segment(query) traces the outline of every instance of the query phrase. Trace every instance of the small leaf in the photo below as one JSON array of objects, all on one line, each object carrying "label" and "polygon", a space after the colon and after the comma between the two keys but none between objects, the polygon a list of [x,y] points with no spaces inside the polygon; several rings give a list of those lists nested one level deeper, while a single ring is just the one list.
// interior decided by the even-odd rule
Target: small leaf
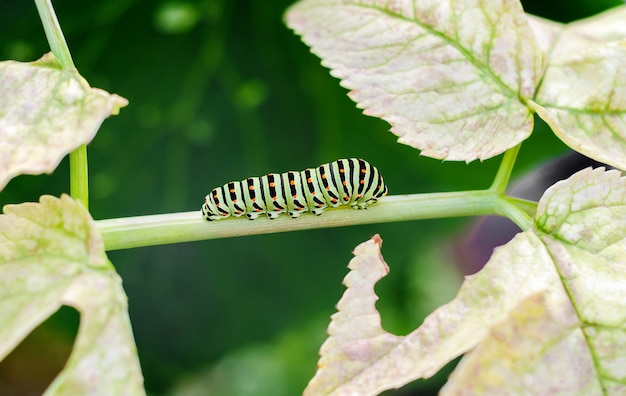
[{"label": "small leaf", "polygon": [[551,51],[543,81],[535,99],[530,104],[551,127],[558,137],[575,150],[599,161],[626,170],[626,79],[623,72],[626,61],[626,32],[623,28],[626,17],[626,6],[621,6],[588,19],[563,25]]},{"label": "small leaf", "polygon": [[291,7],[286,16],[287,24],[294,29],[331,70],[332,75],[341,79],[343,86],[351,90],[349,95],[366,114],[384,119],[392,125],[392,132],[400,136],[399,141],[421,150],[423,155],[441,159],[470,161],[491,158],[516,145],[530,135],[533,123],[532,113],[522,101],[532,98],[543,69],[543,55],[519,3],[515,1],[495,2],[456,1],[448,0],[414,1],[303,0]]},{"label": "small leaf", "polygon": [[346,392],[345,387],[389,350],[397,344],[401,338],[387,333],[381,328],[381,319],[375,307],[377,296],[373,293],[374,284],[390,271],[380,254],[381,238],[376,234],[372,239],[357,246],[354,251],[356,257],[351,260],[348,266],[352,271],[343,279],[347,289],[337,306],[338,312],[332,316],[332,321],[328,329],[329,337],[320,350],[321,358],[318,365],[318,370],[305,391],[304,395],[317,395],[330,394],[342,385],[341,392]]},{"label": "small leaf", "polygon": [[69,361],[48,390],[46,394],[143,394],[142,378],[127,311],[127,299],[121,286],[121,280],[106,257],[101,237],[88,213],[81,204],[64,195],[59,199],[44,195],[39,202],[4,206],[4,214],[0,216],[0,323],[0,360],[5,357],[35,328],[63,305],[74,306],[81,314],[79,332]]},{"label": "small leaf", "polygon": [[496,249],[486,266],[478,273],[467,278],[454,299],[428,316],[420,327],[405,337],[391,335],[380,328],[380,318],[375,311],[373,283],[384,274],[382,257],[375,260],[379,244],[368,242],[365,257],[358,251],[348,279],[364,279],[369,274],[370,280],[346,283],[349,287],[329,328],[330,337],[323,347],[319,370],[309,386],[320,394],[376,394],[387,389],[396,388],[416,379],[429,377],[454,358],[471,350],[445,390],[449,394],[501,394],[513,390],[530,394],[542,393],[586,395],[605,394],[624,394],[626,389],[626,279],[626,179],[616,171],[586,169],[551,187],[540,200],[533,229],[519,234],[507,244]]},{"label": "small leaf", "polygon": [[24,63],[13,61],[0,62],[0,143],[0,191],[4,188],[10,179],[20,174],[36,174],[52,172],[64,156],[78,147],[91,141],[105,118],[118,113],[120,108],[126,106],[127,100],[99,89],[91,88],[83,78],[74,71],[63,70],[51,53],[36,62]]}]

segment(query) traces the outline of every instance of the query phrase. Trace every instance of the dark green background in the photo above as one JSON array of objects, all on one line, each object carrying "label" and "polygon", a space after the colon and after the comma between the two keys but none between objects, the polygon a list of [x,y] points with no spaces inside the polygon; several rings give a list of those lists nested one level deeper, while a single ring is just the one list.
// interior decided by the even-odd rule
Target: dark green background
[{"label": "dark green background", "polygon": [[[131,105],[105,122],[89,148],[90,210],[95,219],[197,210],[208,190],[230,180],[312,166],[344,157],[356,156],[366,158],[382,170],[391,194],[462,190],[488,187],[500,159],[467,165],[420,157],[418,151],[398,143],[385,122],[362,115],[337,82],[282,21],[290,1],[204,1],[166,2],[142,0],[56,1],[55,8],[78,69],[91,85],[128,98]],[[213,383],[218,394],[245,394],[229,385],[233,382],[254,383],[252,394],[297,394],[312,375],[329,316],[344,289],[341,284],[353,247],[378,232],[384,240],[383,252],[392,272],[376,287],[385,328],[398,333],[410,332],[438,304],[452,297],[454,290],[443,288],[438,302],[425,298],[424,286],[437,281],[439,273],[431,268],[451,260],[450,241],[462,232],[468,220],[448,219],[375,225],[209,241],[109,252],[109,257],[121,275],[129,298],[131,319],[149,394],[169,394],[183,382],[202,376],[221,360],[225,379]],[[78,322],[76,312],[64,308],[0,366],[0,387],[38,393],[59,368]],[[49,49],[33,2],[0,0],[0,59],[35,60]],[[67,158],[52,176],[18,176],[0,194],[0,205],[38,200],[40,195],[69,192]],[[534,1],[524,1],[526,11],[562,22],[592,15],[621,1]],[[567,149],[549,131],[540,127],[521,151],[516,173],[522,172]],[[429,394],[441,386],[445,374],[397,393]],[[167,10],[186,10],[187,19],[177,23],[167,22]]]}]

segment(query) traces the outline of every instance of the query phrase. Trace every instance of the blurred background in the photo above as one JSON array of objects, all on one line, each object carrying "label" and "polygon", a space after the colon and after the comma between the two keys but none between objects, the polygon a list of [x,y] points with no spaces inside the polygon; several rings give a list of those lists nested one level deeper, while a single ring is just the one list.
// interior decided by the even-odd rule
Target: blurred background
[{"label": "blurred background", "polygon": [[[292,1],[211,0],[183,1],[105,0],[95,2],[56,0],[54,6],[79,71],[92,85],[128,98],[131,104],[117,116],[106,120],[88,149],[90,173],[90,210],[95,219],[198,210],[207,191],[226,182],[269,173],[300,169],[351,156],[363,157],[382,170],[391,195],[488,188],[501,158],[468,165],[420,157],[418,151],[398,143],[384,121],[364,116],[320,62],[283,22],[283,14]],[[378,232],[384,240],[383,253],[392,272],[376,286],[385,329],[403,335],[417,327],[428,313],[454,297],[466,269],[458,258],[468,254],[467,239],[475,219],[444,219],[341,228],[198,242],[109,252],[109,258],[122,276],[147,390],[150,395],[298,395],[313,375],[329,318],[344,290],[341,283],[353,248]],[[78,313],[65,307],[33,333],[0,366],[0,394],[39,395],[66,361],[78,324]],[[34,61],[49,50],[33,1],[0,0],[0,60]],[[67,157],[52,175],[17,177],[0,194],[0,205],[38,200],[40,195],[70,192]],[[563,22],[589,16],[623,2],[575,0],[543,2],[535,0],[522,2],[527,12]],[[521,175],[568,151],[538,119],[535,134],[523,145],[514,175]],[[436,395],[453,364],[431,379],[418,381],[389,395]]]}]

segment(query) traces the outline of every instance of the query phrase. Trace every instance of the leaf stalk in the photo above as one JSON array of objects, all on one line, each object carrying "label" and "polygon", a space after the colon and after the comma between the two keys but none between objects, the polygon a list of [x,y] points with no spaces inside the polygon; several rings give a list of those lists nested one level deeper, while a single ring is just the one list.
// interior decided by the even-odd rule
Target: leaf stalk
[{"label": "leaf stalk", "polygon": [[[53,8],[51,0],[34,0],[49,44],[52,52],[64,70],[72,72],[77,71],[72,59],[70,51]],[[74,151],[70,155],[70,193],[72,197],[82,202],[84,206],[88,209],[88,174],[87,151],[85,145],[81,145]]]}]

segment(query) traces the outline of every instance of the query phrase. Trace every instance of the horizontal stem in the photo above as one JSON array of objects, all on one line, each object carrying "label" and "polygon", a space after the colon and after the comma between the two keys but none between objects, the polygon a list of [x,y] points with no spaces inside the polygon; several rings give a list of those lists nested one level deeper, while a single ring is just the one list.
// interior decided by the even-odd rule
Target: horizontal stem
[{"label": "horizontal stem", "polygon": [[490,190],[406,195],[384,197],[381,202],[364,211],[355,210],[344,206],[326,211],[322,216],[316,216],[306,213],[296,220],[285,214],[273,221],[264,217],[253,221],[242,218],[232,218],[209,222],[202,218],[200,211],[102,220],[95,222],[102,232],[106,249],[110,250],[202,240],[323,228],[424,219],[499,214],[502,202]]}]

